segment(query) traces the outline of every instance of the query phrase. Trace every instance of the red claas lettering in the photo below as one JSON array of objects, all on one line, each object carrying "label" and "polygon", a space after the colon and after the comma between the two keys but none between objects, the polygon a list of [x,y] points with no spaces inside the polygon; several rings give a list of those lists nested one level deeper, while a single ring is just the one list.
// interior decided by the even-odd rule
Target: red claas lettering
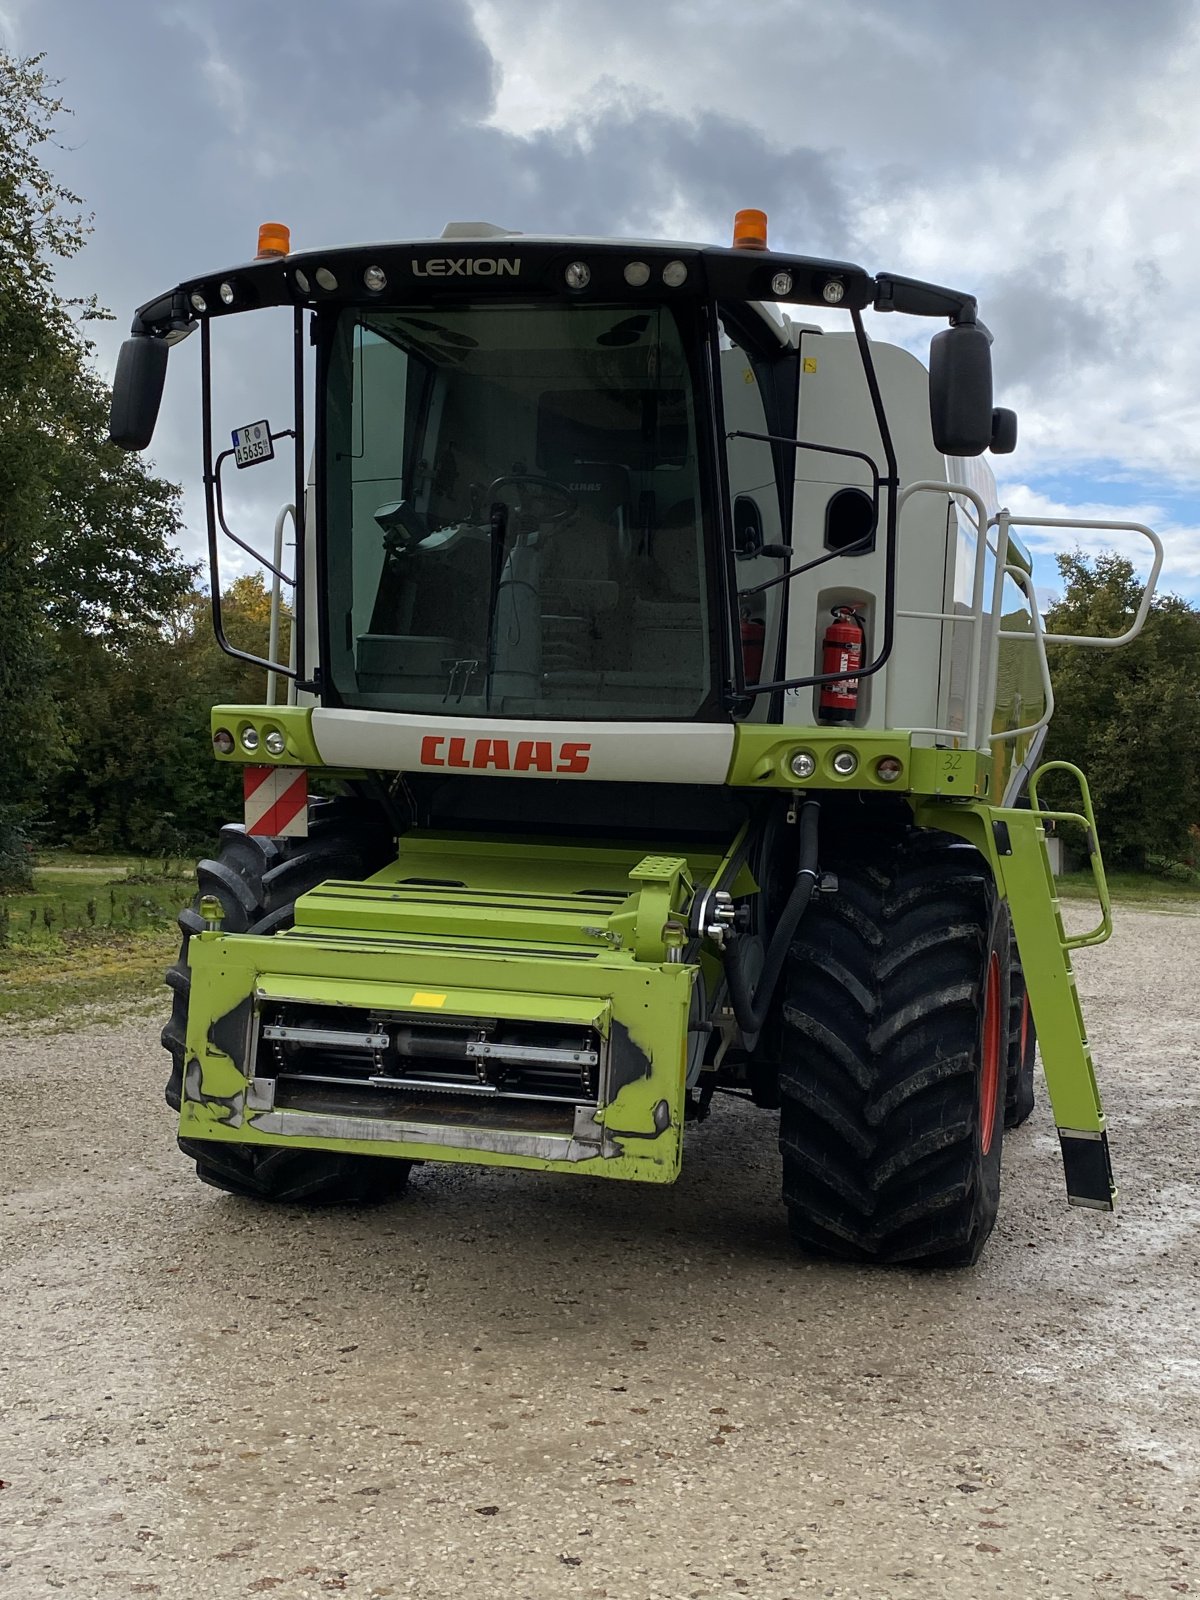
[{"label": "red claas lettering", "polygon": [[579,742],[564,742],[556,747],[551,741],[525,739],[517,741],[514,750],[507,738],[478,738],[472,741],[460,736],[426,735],[421,739],[420,764],[427,767],[452,768],[502,772],[529,772],[582,774],[589,769],[591,744]]}]

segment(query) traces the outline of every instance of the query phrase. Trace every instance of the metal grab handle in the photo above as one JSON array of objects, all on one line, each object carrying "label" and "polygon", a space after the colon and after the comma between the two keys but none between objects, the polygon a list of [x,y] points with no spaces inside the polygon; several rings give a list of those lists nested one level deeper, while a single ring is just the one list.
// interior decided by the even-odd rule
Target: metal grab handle
[{"label": "metal grab handle", "polygon": [[1154,531],[1141,523],[1127,522],[1009,516],[1007,512],[1001,512],[996,520],[1003,519],[1007,526],[1037,527],[1135,532],[1148,540],[1154,551],[1153,563],[1134,622],[1123,634],[1114,637],[1056,634],[1044,634],[1045,642],[1106,648],[1118,648],[1133,641],[1141,631],[1147,618],[1164,558],[1163,542]]},{"label": "metal grab handle", "polygon": [[[270,599],[268,657],[273,663],[277,658],[279,638],[282,597],[281,587],[282,581],[289,581],[294,585],[294,579],[288,580],[282,569],[285,521],[290,517],[298,539],[299,529],[295,505],[289,502],[280,509],[275,522],[274,533],[271,594]],[[279,673],[270,670],[267,676],[266,705],[275,705],[277,696]]]},{"label": "metal grab handle", "polygon": [[[968,624],[972,630],[965,707],[964,729],[953,737],[963,737],[972,749],[978,744],[979,703],[984,641],[983,616],[986,579],[988,512],[982,496],[970,486],[943,480],[917,480],[905,486],[897,497],[897,519],[910,498],[917,493],[931,493],[949,498],[961,497],[971,502],[976,512],[976,547],[970,612],[961,615],[933,616],[924,619]],[[891,725],[891,695],[892,675],[889,675],[885,704],[885,720]],[[952,730],[914,729],[909,731],[935,734]]]},{"label": "metal grab handle", "polygon": [[[1061,760],[1043,764],[1030,778],[1028,792],[1031,809],[1043,820],[1071,821],[1083,826],[1086,835],[1090,866],[1101,910],[1101,920],[1097,927],[1085,934],[1063,937],[1062,948],[1067,951],[1104,942],[1110,937],[1112,931],[1111,904],[1088,783],[1084,773],[1074,764]],[[1038,787],[1042,778],[1048,773],[1056,770],[1065,771],[1074,777],[1079,786],[1084,813],[1042,811],[1038,795]]]},{"label": "metal grab handle", "polygon": [[991,743],[1013,740],[1029,734],[1034,734],[1048,725],[1054,713],[1055,703],[1050,670],[1045,647],[1046,637],[1032,577],[1025,569],[1009,563],[1005,566],[1004,573],[1013,578],[1029,600],[1033,632],[999,629],[996,638],[1034,642],[1037,648],[1038,663],[1045,699],[1045,711],[1037,721],[1027,726],[992,734]]}]

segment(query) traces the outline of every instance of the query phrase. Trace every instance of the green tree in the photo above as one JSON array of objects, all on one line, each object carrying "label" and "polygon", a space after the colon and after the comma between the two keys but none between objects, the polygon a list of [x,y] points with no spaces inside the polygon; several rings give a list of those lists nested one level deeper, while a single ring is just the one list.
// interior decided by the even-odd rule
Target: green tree
[{"label": "green tree", "polygon": [[193,574],[173,546],[179,527],[178,489],[150,474],[142,462],[107,443],[108,390],[95,372],[85,324],[104,315],[93,301],[67,301],[56,290],[55,268],[81,250],[90,229],[78,198],[56,181],[42,157],[65,110],[37,57],[23,61],[0,50],[0,620],[0,890],[28,878],[27,832],[39,809],[39,793],[66,753],[50,684],[57,627],[74,627],[126,640],[153,630],[190,589]]},{"label": "green tree", "polygon": [[[1132,644],[1117,650],[1071,646],[1050,647],[1057,708],[1048,739],[1047,758],[1071,760],[1087,772],[1106,856],[1141,869],[1151,856],[1177,862],[1194,859],[1197,841],[1192,831],[1200,822],[1200,613],[1177,596],[1165,595],[1154,599],[1143,632]],[[1144,591],[1129,560],[1109,553],[1090,560],[1078,551],[1058,558],[1065,591],[1046,616],[1049,632],[1110,636],[1123,632],[1133,620]],[[1074,809],[1068,788],[1059,787],[1053,797]]]},{"label": "green tree", "polygon": [[[209,710],[218,703],[262,704],[265,693],[265,672],[221,653],[213,637],[207,595],[192,592],[163,627],[120,639],[104,638],[78,625],[59,630],[54,677],[61,696],[60,717],[69,758],[47,791],[45,803],[53,837],[83,850],[127,851],[146,855],[208,849],[222,824],[242,814],[241,766],[216,762],[211,745]],[[256,575],[235,579],[222,595],[226,633],[234,645],[259,655],[267,653],[270,601],[261,579]],[[281,652],[287,656],[287,616],[282,626]]]}]

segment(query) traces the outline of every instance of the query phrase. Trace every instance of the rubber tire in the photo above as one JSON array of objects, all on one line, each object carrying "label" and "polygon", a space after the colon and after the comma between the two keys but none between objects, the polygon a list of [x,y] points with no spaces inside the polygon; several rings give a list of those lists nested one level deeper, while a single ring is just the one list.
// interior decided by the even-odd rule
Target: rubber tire
[{"label": "rubber tire", "polygon": [[239,1197],[281,1204],[328,1205],[371,1205],[399,1197],[407,1186],[412,1164],[394,1159],[353,1155],[340,1152],[275,1146],[269,1147],[180,1138],[180,1149],[195,1160],[197,1176],[206,1184]]},{"label": "rubber tire", "polygon": [[[1010,933],[1007,915],[981,856],[967,844],[935,830],[907,829],[887,836],[861,836],[822,856],[822,868],[838,874],[838,892],[816,897],[798,931],[782,986],[785,1059],[781,1064],[783,1187],[793,1239],[807,1253],[853,1261],[961,1266],[975,1263],[995,1223],[999,1201],[1006,1057]],[[985,1029],[990,1029],[993,1087],[983,1108]]]},{"label": "rubber tire", "polygon": [[[160,1037],[173,1062],[164,1097],[174,1110],[180,1109],[190,989],[188,947],[191,936],[204,926],[196,906],[202,896],[216,896],[222,904],[224,929],[232,933],[275,933],[293,925],[296,899],[329,878],[362,879],[383,865],[392,853],[391,835],[378,811],[353,799],[318,799],[310,802],[308,838],[277,840],[247,834],[241,823],[223,827],[217,857],[198,862],[196,901],[178,916],[182,937],[179,960],[167,971],[166,982],[172,993],[172,1014]],[[180,1148],[195,1160],[199,1179],[227,1192],[261,1200],[314,1204],[369,1203],[402,1193],[410,1170],[409,1163],[385,1158],[180,1138]]]},{"label": "rubber tire", "polygon": [[1036,1028],[1030,1011],[1021,961],[1014,941],[1012,948],[1010,975],[1010,1002],[1005,1113],[1005,1129],[1014,1129],[1028,1121],[1035,1107],[1034,1079],[1037,1042]]}]

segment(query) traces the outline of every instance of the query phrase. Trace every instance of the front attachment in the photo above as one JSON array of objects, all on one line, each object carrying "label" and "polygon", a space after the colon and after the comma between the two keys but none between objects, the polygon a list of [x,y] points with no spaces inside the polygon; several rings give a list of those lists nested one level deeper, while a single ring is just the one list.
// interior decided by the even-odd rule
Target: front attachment
[{"label": "front attachment", "polygon": [[692,872],[713,871],[717,862],[610,847],[549,846],[434,835],[409,835],[396,862],[363,882],[329,881],[297,901],[295,927],[274,937],[205,931],[190,941],[191,989],[180,1125],[181,1138],[334,1150],[410,1161],[438,1159],[578,1172],[664,1183],[678,1175],[697,966],[674,959],[663,933],[691,895]]}]

